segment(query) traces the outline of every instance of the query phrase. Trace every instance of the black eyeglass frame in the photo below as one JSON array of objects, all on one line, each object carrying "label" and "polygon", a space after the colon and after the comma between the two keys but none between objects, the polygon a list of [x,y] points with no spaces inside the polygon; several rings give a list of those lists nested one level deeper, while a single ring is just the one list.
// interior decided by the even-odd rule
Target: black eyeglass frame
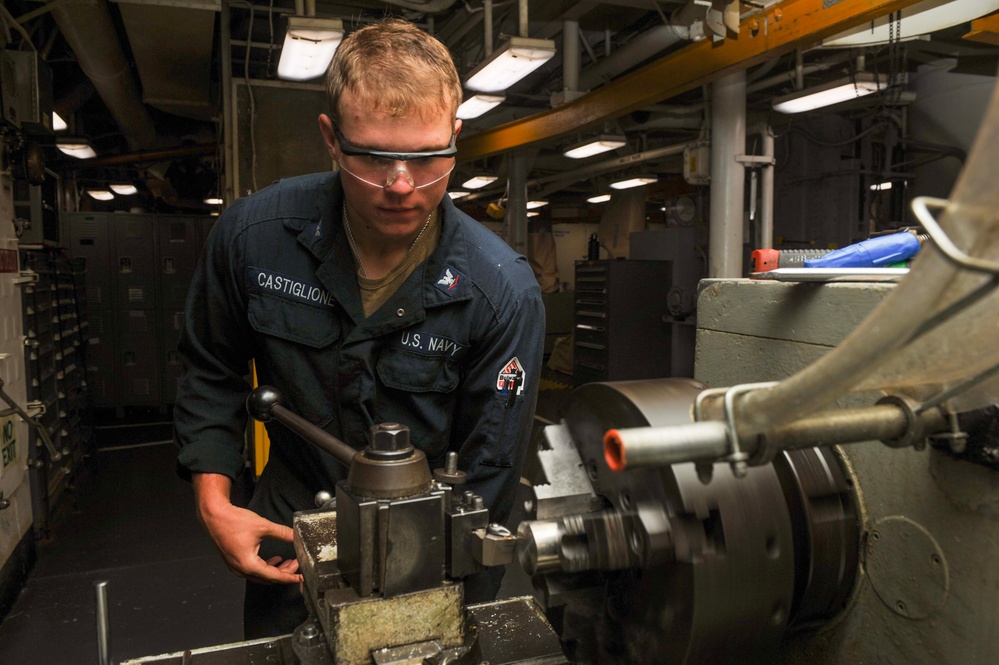
[{"label": "black eyeglass frame", "polygon": [[340,146],[340,151],[347,156],[374,157],[398,161],[407,161],[439,157],[453,157],[457,154],[456,141],[456,134],[452,132],[448,147],[440,150],[417,152],[391,152],[378,150],[364,149],[350,143],[334,125],[334,134]]}]

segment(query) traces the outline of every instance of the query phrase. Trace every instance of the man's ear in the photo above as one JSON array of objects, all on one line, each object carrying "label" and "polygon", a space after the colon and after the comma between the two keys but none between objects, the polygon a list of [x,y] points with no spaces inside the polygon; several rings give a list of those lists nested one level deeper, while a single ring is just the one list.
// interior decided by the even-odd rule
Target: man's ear
[{"label": "man's ear", "polygon": [[458,135],[459,135],[463,125],[463,121],[460,119],[456,119],[455,122],[454,128],[454,132],[456,139]]},{"label": "man's ear", "polygon": [[326,114],[319,114],[318,119],[319,127],[331,158],[332,160],[336,161],[335,151],[336,149],[336,139],[333,127],[332,119]]}]

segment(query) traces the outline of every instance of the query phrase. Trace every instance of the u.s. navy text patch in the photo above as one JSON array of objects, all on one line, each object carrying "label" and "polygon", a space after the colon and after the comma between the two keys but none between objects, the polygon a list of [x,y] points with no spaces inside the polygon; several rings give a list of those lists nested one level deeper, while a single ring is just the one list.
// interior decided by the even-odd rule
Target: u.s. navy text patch
[{"label": "u.s. navy text patch", "polygon": [[299,279],[256,267],[251,266],[246,269],[249,289],[273,294],[291,300],[319,307],[334,308],[336,303],[331,293],[320,286]]},{"label": "u.s. navy text patch", "polygon": [[467,347],[451,339],[438,334],[421,331],[407,331],[400,333],[398,337],[394,338],[390,344],[394,347],[429,356],[440,356],[456,360],[460,359],[466,353]]}]

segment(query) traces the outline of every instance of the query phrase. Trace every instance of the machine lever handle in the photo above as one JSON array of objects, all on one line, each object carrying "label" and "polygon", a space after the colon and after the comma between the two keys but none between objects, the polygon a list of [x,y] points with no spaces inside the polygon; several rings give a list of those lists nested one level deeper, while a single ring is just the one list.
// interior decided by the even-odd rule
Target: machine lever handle
[{"label": "machine lever handle", "polygon": [[247,410],[252,417],[261,422],[276,420],[290,429],[311,444],[335,457],[340,462],[349,467],[358,451],[302,417],[282,406],[283,396],[276,388],[269,386],[260,386],[252,391],[246,401]]}]

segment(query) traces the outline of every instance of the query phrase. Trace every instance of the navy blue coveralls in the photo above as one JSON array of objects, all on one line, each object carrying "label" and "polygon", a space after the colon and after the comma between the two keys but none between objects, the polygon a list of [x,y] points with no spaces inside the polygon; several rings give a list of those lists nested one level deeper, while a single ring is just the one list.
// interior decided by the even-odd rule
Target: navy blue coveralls
[{"label": "navy blue coveralls", "polygon": [[[190,289],[180,351],[185,363],[175,408],[179,473],[208,472],[236,478],[243,472],[248,362],[254,358],[260,384],[276,386],[284,395],[286,406],[356,448],[364,447],[370,425],[395,421],[410,426],[413,444],[424,451],[432,468],[442,466],[446,451],[456,451],[470,489],[483,497],[493,522],[505,522],[511,511],[531,431],[542,360],[545,315],[538,286],[527,261],[489,230],[456,209],[446,195],[442,202],[440,245],[370,318],[363,315],[355,266],[340,219],[343,195],[337,174],[325,173],[286,179],[233,203],[214,226]],[[307,444],[277,422],[267,424],[271,453],[248,508],[276,522],[291,525],[293,511],[314,508],[313,496],[320,490],[332,491],[347,472],[333,457]],[[296,586],[247,584],[244,628],[247,639],[288,633],[305,618],[305,606]],[[500,574],[466,583],[466,600],[486,600],[498,590]],[[266,540],[259,556],[295,557],[292,545]]]}]

